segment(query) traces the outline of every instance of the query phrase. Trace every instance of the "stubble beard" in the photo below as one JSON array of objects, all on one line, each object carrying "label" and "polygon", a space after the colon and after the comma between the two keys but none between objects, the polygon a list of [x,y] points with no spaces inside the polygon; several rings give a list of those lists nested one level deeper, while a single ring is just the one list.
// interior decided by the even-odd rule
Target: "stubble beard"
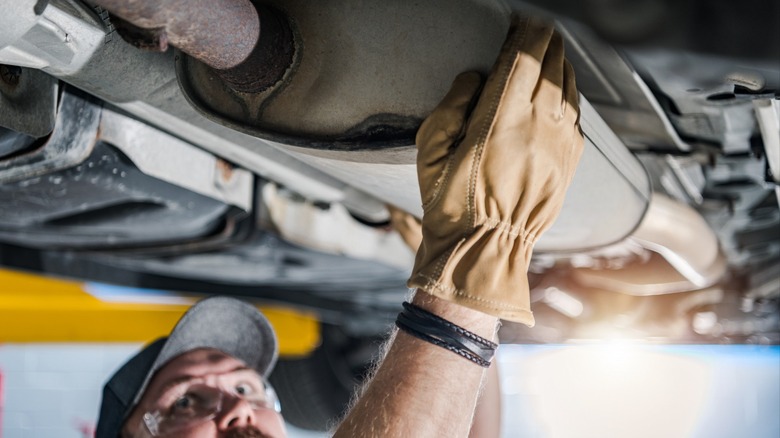
[{"label": "stubble beard", "polygon": [[247,426],[239,428],[230,429],[226,435],[226,438],[273,438],[253,426]]}]

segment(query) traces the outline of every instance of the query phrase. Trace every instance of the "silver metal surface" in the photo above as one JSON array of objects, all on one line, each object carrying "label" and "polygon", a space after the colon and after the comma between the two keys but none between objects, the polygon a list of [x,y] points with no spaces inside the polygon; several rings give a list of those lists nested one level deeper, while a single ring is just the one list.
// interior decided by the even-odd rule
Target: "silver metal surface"
[{"label": "silver metal surface", "polygon": [[276,186],[272,183],[266,183],[262,188],[261,198],[269,219],[276,233],[286,240],[304,247],[333,254],[338,254],[357,259],[372,260],[410,272],[413,264],[415,254],[403,240],[400,235],[387,227],[370,226],[357,221],[344,205],[336,203],[324,208]]},{"label": "silver metal surface", "polygon": [[780,259],[780,210],[773,201],[773,188],[764,182],[765,162],[749,156],[736,156],[734,157],[720,157],[715,165],[707,171],[707,185],[705,189],[709,198],[700,210],[712,229],[717,233],[723,250],[728,256],[729,264],[735,267],[748,268],[758,266],[762,263],[772,263],[777,266]]},{"label": "silver metal surface", "polygon": [[[753,106],[750,100],[767,97],[761,91],[770,94],[780,88],[780,58],[763,61],[748,62],[740,59],[719,58],[689,53],[683,53],[649,49],[628,51],[628,58],[635,67],[657,90],[673,102],[673,108],[668,108],[667,113],[675,127],[681,134],[691,139],[718,144],[725,153],[743,153],[750,151],[750,138],[758,132]],[[751,89],[750,93],[735,94],[735,86]]]},{"label": "silver metal surface", "polygon": [[[777,178],[776,101],[772,101],[775,120],[768,115],[769,91],[780,88],[780,69],[776,59],[738,60],[635,50],[625,53],[596,44],[572,30],[567,41],[582,90],[582,127],[587,139],[586,149],[558,221],[537,245],[532,268],[556,278],[576,268],[592,282],[578,290],[570,277],[558,288],[583,304],[582,312],[571,306],[550,312],[577,321],[593,318],[617,326],[632,318],[674,328],[663,333],[689,334],[688,315],[705,307],[717,315],[710,335],[723,323],[723,333],[749,332],[756,315],[772,315],[777,327],[777,263],[780,258],[780,217],[765,170]],[[283,221],[306,220],[333,203],[330,213],[352,222],[352,215],[382,221],[386,202],[420,213],[415,163],[416,147],[410,143],[357,142],[332,146],[240,132],[234,121],[214,118],[192,107],[182,92],[174,68],[184,60],[175,53],[149,53],[134,48],[113,33],[110,20],[76,0],[22,1],[7,4],[0,20],[0,61],[29,65],[94,95],[107,109],[99,130],[90,108],[78,109],[69,138],[93,152],[82,167],[72,167],[86,152],[49,164],[63,171],[53,174],[44,165],[45,147],[30,155],[27,146],[10,151],[11,160],[0,161],[0,190],[6,198],[4,214],[22,227],[4,229],[0,240],[42,249],[63,246],[171,243],[171,239],[200,240],[205,235],[233,236],[224,224],[226,211],[247,217],[224,203],[247,208],[247,172],[275,181],[314,211],[308,216],[289,210]],[[271,0],[287,13],[308,8],[325,8],[322,23],[309,14],[291,22],[300,39],[304,28],[336,33],[308,34],[296,51],[295,74],[263,97],[263,104],[239,109],[281,127],[278,132],[298,139],[341,132],[368,134],[388,120],[412,131],[444,93],[458,71],[474,68],[486,73],[503,39],[510,9],[521,8],[515,1],[461,0],[417,3],[345,0],[320,3]],[[121,265],[125,277],[151,272],[176,279],[232,280],[243,294],[274,294],[287,302],[301,297],[289,290],[256,292],[257,279],[275,278],[288,267],[252,271],[263,258],[278,260],[280,243],[248,239],[246,248],[192,254],[216,246],[184,244],[167,248],[172,258],[154,259],[91,255],[99,263]],[[377,304],[376,272],[361,272],[369,290],[358,296],[343,287],[344,278],[325,286],[339,309],[346,303]],[[698,217],[688,209],[665,222],[655,210],[646,215],[651,188],[697,208]],[[41,253],[45,270],[89,276],[95,265],[78,265],[74,253]],[[294,258],[289,261],[306,288],[332,268],[329,261],[310,270]],[[744,284],[725,283],[698,289],[719,279],[724,254]],[[537,302],[537,310],[567,301],[550,293]],[[395,289],[383,299],[397,303],[398,272],[386,281]],[[766,159],[753,155],[759,130],[766,146]],[[646,171],[627,148],[651,158]],[[738,321],[741,328],[735,331],[725,326]],[[92,195],[92,206],[78,200]],[[112,209],[119,201],[129,208]],[[126,158],[153,176],[140,172]],[[328,30],[326,22],[342,24]],[[52,138],[64,139],[56,128]],[[687,134],[683,142],[674,130]]]},{"label": "silver metal surface", "polygon": [[764,144],[764,149],[770,170],[775,183],[780,184],[780,97],[773,99],[758,99],[753,101],[753,105]]},{"label": "silver metal surface", "polygon": [[[325,173],[321,170],[310,166],[262,140],[251,137],[213,123],[196,113],[184,100],[175,82],[169,82],[164,85],[167,92],[175,92],[171,98],[163,100],[167,110],[169,105],[172,113],[161,110],[149,104],[140,101],[118,104],[118,107],[140,118],[166,130],[206,150],[214,153],[270,180],[278,182],[312,200],[323,202],[339,202],[345,199],[345,183]],[[155,103],[161,103],[155,98]]]},{"label": "silver metal surface", "polygon": [[707,171],[708,157],[703,154],[677,155],[652,153],[637,153],[637,158],[641,161],[651,178],[651,184],[655,192],[664,194],[680,202],[698,207],[705,202],[704,195],[707,183]]},{"label": "silver metal surface", "polygon": [[[183,97],[177,84],[173,67],[173,53],[155,53],[138,50],[116,36],[105,12],[97,18],[81,3],[64,0],[53,0],[49,4],[28,0],[13,3],[0,18],[0,62],[7,62],[17,65],[31,65],[89,92],[148,122],[235,163],[240,163],[253,172],[281,183],[316,201],[333,202],[344,199],[343,183],[258,140],[212,123],[193,110]],[[56,40],[42,48],[26,43],[25,37],[37,34],[33,31],[37,25],[54,27],[60,32],[73,28],[68,35],[74,35],[64,47],[78,51],[72,58],[37,54],[39,50],[52,50],[60,53],[63,41]],[[46,17],[60,18],[62,22],[53,22]],[[38,4],[42,5],[40,10],[35,9]]]},{"label": "silver metal surface", "polygon": [[443,96],[458,73],[474,69],[487,75],[499,51],[510,23],[510,9],[502,2],[487,0],[437,0],[422,2],[406,2],[326,0],[314,2],[303,0],[274,0],[267,3],[283,11],[289,17],[300,51],[291,69],[280,84],[262,94],[235,93],[226,87],[214,86],[214,73],[203,65],[183,56],[177,64],[179,79],[189,100],[211,119],[244,132],[280,143],[328,149],[364,149],[389,144],[399,146],[411,144],[416,128]]},{"label": "silver metal surface", "polygon": [[704,199],[702,193],[706,183],[705,178],[700,163],[688,157],[677,157],[667,154],[664,158],[667,165],[671,172],[662,176],[661,182],[668,192],[679,187],[681,193],[677,193],[677,199],[698,205],[702,204]]},{"label": "silver metal surface", "polygon": [[[0,162],[0,241],[42,248],[65,247],[93,248],[161,245],[223,236],[235,229],[236,219],[252,208],[253,175],[246,170],[234,169],[221,160],[144,124],[114,113],[105,114],[98,104],[66,88],[62,93],[54,131],[39,148],[21,151]],[[229,204],[244,208],[243,213]]]},{"label": "silver metal surface", "polygon": [[[570,252],[612,244],[628,236],[640,222],[647,206],[651,189],[647,175],[641,165],[609,128],[585,97],[581,96],[580,101],[582,129],[586,137],[585,149],[557,221],[538,241],[534,249],[539,252],[552,251]],[[418,216],[422,215],[422,210],[416,173],[416,147],[386,149],[381,151],[319,151],[282,145],[276,145],[293,153],[300,159],[376,197]],[[367,162],[371,157],[378,162]]]},{"label": "silver metal surface", "polygon": [[61,98],[54,131],[42,146],[27,153],[14,156],[8,159],[0,160],[0,184],[7,183],[40,176],[58,170],[72,167],[83,161],[89,156],[96,142],[101,107],[66,93]]},{"label": "silver metal surface", "polygon": [[758,99],[753,101],[753,104],[757,119],[764,143],[764,148],[769,168],[775,184],[775,193],[780,205],[780,99],[776,98],[774,99]]},{"label": "silver metal surface", "polygon": [[[701,140],[717,143],[721,146],[724,153],[731,154],[748,152],[750,148],[750,139],[758,132],[752,104],[749,100],[734,98],[732,85],[726,85],[702,91],[672,90],[670,86],[666,91],[682,114],[670,116],[677,129],[684,135]],[[714,99],[719,96],[724,96],[723,100]]]},{"label": "silver metal surface", "polygon": [[651,187],[646,171],[613,132],[585,98],[580,96],[581,126],[586,139],[586,147],[563,205],[560,216],[535,247],[541,251],[565,251],[569,248],[586,249],[612,244],[629,235],[638,225],[645,213],[651,193]]},{"label": "silver metal surface", "polygon": [[253,175],[248,171],[234,166],[212,155],[161,131],[109,109],[103,109],[100,122],[98,139],[113,145],[126,154],[137,168],[144,173],[151,176],[248,211],[252,209],[253,193]]},{"label": "silver metal surface", "polygon": [[[582,287],[615,292],[625,295],[636,296],[651,296],[672,294],[695,291],[702,289],[681,273],[662,256],[652,252],[650,257],[644,261],[629,264],[618,270],[601,269],[603,270],[578,268],[572,271],[572,278]],[[720,267],[726,267],[722,263]]]},{"label": "silver metal surface", "polygon": [[690,207],[658,194],[654,194],[644,219],[631,238],[646,248],[658,253],[686,279],[698,289],[711,286],[721,279],[727,270],[724,255],[720,252],[718,237],[711,229],[703,217]]},{"label": "silver metal surface", "polygon": [[[176,134],[207,150],[218,151],[219,156],[236,163],[241,163],[253,172],[282,183],[306,196],[318,201],[333,202],[344,198],[342,183],[261,142],[212,123],[196,113],[181,95],[173,68],[173,54],[144,52],[131,46],[114,34],[110,22],[103,22],[81,3],[64,0],[56,0],[46,3],[28,0],[8,4],[0,20],[0,63],[31,66],[88,91],[151,123]],[[29,42],[26,38],[39,38],[45,30],[53,32],[40,41]],[[71,56],[60,56],[68,50],[75,51]],[[70,35],[65,42],[65,34]]]},{"label": "silver metal surface", "polygon": [[49,75],[38,70],[5,65],[0,65],[0,126],[35,138],[39,138],[51,133],[55,123],[57,100],[57,80]]},{"label": "silver metal surface", "polygon": [[567,57],[575,67],[578,88],[590,101],[607,123],[628,147],[642,150],[649,147],[673,149],[684,151],[690,150],[690,146],[680,138],[652,92],[625,58],[612,46],[604,42],[584,26],[566,19],[557,26],[565,39],[567,47]]},{"label": "silver metal surface", "polygon": [[[366,21],[342,30],[352,43],[341,46],[347,56],[351,50],[370,51],[393,35],[399,35],[399,39],[382,47],[383,58],[354,58],[341,64],[308,46],[302,56],[311,56],[312,70],[302,73],[300,87],[285,88],[290,97],[287,103],[274,101],[275,109],[267,108],[266,116],[278,110],[269,120],[297,124],[313,122],[302,111],[317,111],[323,118],[312,125],[325,132],[329,129],[342,130],[376,112],[394,113],[414,105],[417,117],[424,117],[441,97],[457,72],[475,68],[486,71],[500,47],[508,20],[508,10],[500,5],[476,0],[466,9],[435,5],[398,7],[394,15],[378,14],[387,8],[372,9],[367,4],[357,7]],[[340,202],[346,198],[345,187],[351,186],[380,200],[419,214],[420,206],[415,167],[415,148],[411,145],[395,148],[355,150],[319,150],[259,139],[212,122],[188,105],[177,84],[173,69],[175,55],[143,52],[115,37],[100,47],[85,68],[61,78],[103,98],[137,117],[240,166],[283,185],[315,201]],[[558,221],[537,245],[537,251],[576,251],[619,241],[631,232],[643,215],[650,189],[645,171],[584,98],[582,125],[588,140],[587,148]],[[364,67],[384,65],[390,60],[398,69],[396,78],[378,81],[379,70]],[[408,17],[414,24],[404,38],[393,27]],[[383,93],[399,104],[377,106],[375,93]],[[305,6],[297,3],[283,8],[295,21],[291,8]],[[389,35],[366,23],[388,26]],[[413,16],[408,12],[421,7],[425,13]],[[342,12],[337,8],[327,13],[336,14]],[[429,71],[440,72],[432,78]]]},{"label": "silver metal surface", "polygon": [[79,1],[73,0],[52,0],[45,2],[34,0],[20,0],[11,2],[3,2],[3,12],[0,17],[0,63],[45,70],[56,76],[75,74],[88,63],[97,50],[105,41],[106,36],[102,23],[92,10]]},{"label": "silver metal surface", "polygon": [[638,156],[651,175],[654,191],[691,206],[706,220],[708,227],[717,235],[720,247],[732,267],[747,268],[757,266],[780,256],[780,212],[773,200],[772,185],[764,182],[766,162],[762,157],[747,155],[721,156],[712,161],[706,154],[698,153],[685,156],[675,156],[644,153]]}]

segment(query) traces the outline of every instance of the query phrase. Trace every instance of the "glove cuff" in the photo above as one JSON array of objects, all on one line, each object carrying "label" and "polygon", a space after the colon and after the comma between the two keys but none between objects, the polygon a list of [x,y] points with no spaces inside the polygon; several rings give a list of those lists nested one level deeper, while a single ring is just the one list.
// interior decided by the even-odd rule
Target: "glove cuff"
[{"label": "glove cuff", "polygon": [[407,284],[442,299],[507,320],[533,326],[534,320],[530,307],[530,296],[527,273],[533,242],[499,227],[479,226],[468,236],[463,238],[448,250],[436,252],[436,245],[429,245],[425,238],[419,252],[412,275]]}]

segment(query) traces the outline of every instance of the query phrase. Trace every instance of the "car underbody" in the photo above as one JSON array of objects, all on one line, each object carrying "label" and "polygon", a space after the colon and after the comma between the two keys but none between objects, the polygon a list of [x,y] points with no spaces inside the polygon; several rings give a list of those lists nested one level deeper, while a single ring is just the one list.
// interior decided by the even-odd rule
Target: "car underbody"
[{"label": "car underbody", "polygon": [[578,79],[586,148],[559,219],[536,245],[530,273],[536,328],[505,324],[500,334],[504,342],[560,342],[618,337],[667,342],[780,344],[780,190],[780,66],[777,3],[754,1],[736,13],[719,1],[686,6],[662,1],[568,3],[468,0],[424,2],[280,1],[258,2],[260,34],[254,54],[235,67],[235,43],[225,50],[206,37],[240,36],[248,28],[246,13],[215,15],[232,9],[219,3],[193,2],[183,12],[179,1],[154,2],[154,15],[112,1],[26,0],[6,6],[0,30],[0,265],[130,286],[245,296],[315,311],[320,319],[358,338],[384,332],[403,301],[413,254],[389,227],[387,203],[420,216],[414,132],[460,71],[477,70],[486,75],[503,41],[512,12],[540,14],[557,21]]}]

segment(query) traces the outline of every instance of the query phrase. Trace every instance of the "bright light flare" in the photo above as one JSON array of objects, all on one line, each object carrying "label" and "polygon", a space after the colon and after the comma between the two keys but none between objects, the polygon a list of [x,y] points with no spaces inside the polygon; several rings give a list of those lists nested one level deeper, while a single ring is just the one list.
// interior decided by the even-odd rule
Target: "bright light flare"
[{"label": "bright light flare", "polygon": [[614,340],[602,344],[572,346],[540,354],[528,362],[522,380],[511,382],[519,391],[530,395],[534,402],[530,407],[543,424],[543,436],[553,438],[589,437],[614,438],[630,437],[634,438],[683,437],[690,436],[705,405],[711,378],[709,367],[693,357],[659,353],[627,340]]}]

